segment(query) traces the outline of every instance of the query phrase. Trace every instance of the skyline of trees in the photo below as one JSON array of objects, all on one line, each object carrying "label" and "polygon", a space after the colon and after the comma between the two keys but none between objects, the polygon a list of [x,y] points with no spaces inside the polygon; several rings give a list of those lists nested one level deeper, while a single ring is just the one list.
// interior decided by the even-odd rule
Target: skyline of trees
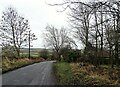
[{"label": "skyline of trees", "polygon": [[[77,0],[65,0],[63,3],[50,5],[53,6],[64,6],[63,11],[67,9],[69,9],[68,17],[69,23],[70,24],[73,35],[73,36],[69,34],[68,30],[63,27],[59,28],[54,27],[54,25],[47,25],[45,29],[46,29],[45,36],[46,43],[48,48],[51,47],[57,55],[57,59],[61,57],[61,50],[66,47],[68,46],[73,47],[77,47],[76,44],[75,39],[77,39],[83,43],[84,47],[84,58],[90,60],[91,56],[93,60],[98,66],[100,63],[100,58],[104,58],[105,56],[103,52],[110,53],[106,55],[108,56],[108,55],[111,62],[113,68],[114,64],[119,65],[120,57],[120,9],[120,3],[119,1],[113,2],[103,2],[99,1],[87,2],[81,2]],[[28,42],[28,33],[30,30],[28,20],[27,20],[23,17],[19,15],[15,9],[8,8],[8,11],[4,12],[3,13],[0,30],[1,32],[1,38],[3,42],[2,45],[9,45],[13,47],[17,53],[17,56],[19,56],[20,50],[20,48]],[[35,37],[34,33],[31,33],[31,41],[35,39],[34,37]]]},{"label": "skyline of trees", "polygon": [[[28,45],[29,39],[28,40],[29,35],[29,31],[31,31],[28,20],[19,14],[16,9],[12,7],[8,7],[3,13],[1,20],[0,29],[0,38],[2,41],[1,46],[4,47],[8,47],[7,49],[10,50],[9,48],[10,48],[10,45],[14,51],[15,52],[16,52],[17,57],[20,57],[20,48],[21,48]],[[33,34],[35,33],[30,33],[30,40],[31,42],[36,39],[35,35]]]},{"label": "skyline of trees", "polygon": [[55,27],[52,25],[47,25],[46,28],[45,38],[44,36],[47,46],[52,48],[57,55],[56,54],[57,58],[60,58],[61,54],[61,52],[62,48],[63,48],[69,45],[69,46],[76,45],[75,41],[71,38],[69,36],[67,30],[63,27],[62,27],[59,29]]},{"label": "skyline of trees", "polygon": [[[119,65],[120,55],[120,18],[120,2],[118,1],[109,1],[105,2],[94,0],[90,2],[89,1],[87,2],[76,0],[66,0],[60,3],[50,4],[48,5],[52,6],[58,6],[63,7],[63,10],[61,12],[68,10],[68,18],[70,26],[74,33],[74,37],[79,40],[81,41],[85,48],[84,47],[84,52],[86,56],[85,58],[89,58],[89,55],[91,55],[93,56],[93,60],[99,64],[99,59],[104,57],[103,52],[106,51],[106,52],[109,51],[109,55],[113,68],[113,64]],[[100,55],[101,53],[101,57]]]}]

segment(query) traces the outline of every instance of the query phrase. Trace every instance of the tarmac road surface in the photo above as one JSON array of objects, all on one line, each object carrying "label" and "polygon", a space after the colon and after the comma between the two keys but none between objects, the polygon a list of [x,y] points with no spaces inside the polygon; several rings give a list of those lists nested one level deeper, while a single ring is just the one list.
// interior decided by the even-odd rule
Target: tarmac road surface
[{"label": "tarmac road surface", "polygon": [[48,62],[43,62],[37,63],[21,68],[7,73],[2,75],[2,85],[57,85],[57,83],[53,70],[53,63],[56,61],[46,61]]}]

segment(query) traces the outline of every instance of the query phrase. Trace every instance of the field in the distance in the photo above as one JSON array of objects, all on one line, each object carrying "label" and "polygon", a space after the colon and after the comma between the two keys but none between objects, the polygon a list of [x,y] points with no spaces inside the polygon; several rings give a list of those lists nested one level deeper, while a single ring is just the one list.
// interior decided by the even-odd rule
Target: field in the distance
[{"label": "field in the distance", "polygon": [[[35,58],[40,57],[40,52],[45,48],[30,48],[30,56],[33,57],[37,57]],[[29,55],[29,48],[22,48],[21,51],[20,55],[22,56],[20,57],[28,57]],[[50,54],[52,51],[52,49],[47,49]]]}]

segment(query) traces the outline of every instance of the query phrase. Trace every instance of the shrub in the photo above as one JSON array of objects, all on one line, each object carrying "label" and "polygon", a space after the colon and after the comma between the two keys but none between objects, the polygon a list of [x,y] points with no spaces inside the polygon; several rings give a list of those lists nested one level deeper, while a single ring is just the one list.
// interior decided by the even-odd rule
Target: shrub
[{"label": "shrub", "polygon": [[82,53],[78,50],[72,49],[69,47],[64,47],[61,51],[61,55],[63,56],[63,60],[61,61],[72,62],[76,62],[79,57],[80,57],[80,53]]},{"label": "shrub", "polygon": [[16,53],[13,47],[11,46],[5,46],[7,47],[3,47],[2,50],[2,58],[5,58],[6,57],[11,59],[16,58],[17,58],[16,55]]},{"label": "shrub", "polygon": [[39,57],[41,57],[45,59],[45,61],[48,57],[49,53],[47,49],[43,49],[40,53],[39,51]]}]

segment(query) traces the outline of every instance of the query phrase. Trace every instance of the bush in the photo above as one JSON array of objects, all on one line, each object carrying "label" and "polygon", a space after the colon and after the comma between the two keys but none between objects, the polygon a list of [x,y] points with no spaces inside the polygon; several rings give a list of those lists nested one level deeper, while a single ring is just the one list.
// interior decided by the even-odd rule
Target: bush
[{"label": "bush", "polygon": [[49,58],[47,59],[52,60],[56,59],[55,53],[50,53],[52,54],[49,54],[48,58],[49,56]]},{"label": "bush", "polygon": [[75,50],[76,51],[72,50],[69,52],[69,58],[70,62],[76,62],[77,60],[78,57],[79,59],[79,52],[78,52]]},{"label": "bush", "polygon": [[65,61],[70,62],[76,62],[80,55],[79,56],[79,51],[73,50],[67,50],[69,51],[64,54],[63,55]]},{"label": "bush", "polygon": [[15,53],[14,47],[10,46],[5,46],[7,47],[3,47],[2,50],[2,58],[6,58],[5,57],[12,59],[15,58],[17,58],[16,55],[16,51]]},{"label": "bush", "polygon": [[46,61],[47,57],[48,59],[49,53],[47,49],[43,49],[40,53],[39,51],[39,57],[41,57],[45,59]]}]

